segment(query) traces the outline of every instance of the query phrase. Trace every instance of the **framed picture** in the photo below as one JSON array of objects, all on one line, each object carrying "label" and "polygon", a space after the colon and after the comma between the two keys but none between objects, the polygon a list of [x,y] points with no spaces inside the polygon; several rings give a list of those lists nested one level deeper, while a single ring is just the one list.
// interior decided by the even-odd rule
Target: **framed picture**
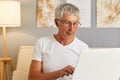
[{"label": "framed picture", "polygon": [[61,0],[37,0],[37,3],[36,14],[37,23],[37,27],[55,27],[54,21],[54,17],[55,7],[61,3]]},{"label": "framed picture", "polygon": [[79,8],[80,12],[80,21],[82,25],[79,27],[86,27],[84,28],[88,27],[87,28],[91,27],[91,0],[66,0],[66,2],[71,3],[75,5]]},{"label": "framed picture", "polygon": [[97,0],[97,11],[96,9],[97,17],[97,27],[102,28],[111,28],[120,27],[120,0]]}]

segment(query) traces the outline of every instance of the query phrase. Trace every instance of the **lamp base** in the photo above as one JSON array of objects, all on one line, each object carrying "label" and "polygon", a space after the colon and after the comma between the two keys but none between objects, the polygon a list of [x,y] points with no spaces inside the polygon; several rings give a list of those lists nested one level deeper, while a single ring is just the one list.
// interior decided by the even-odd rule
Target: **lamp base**
[{"label": "lamp base", "polygon": [[15,71],[14,70],[14,67],[12,61],[12,59],[10,58],[0,58],[1,65],[0,76],[0,80],[7,80],[7,73],[6,69],[7,63],[9,67],[11,72]]}]

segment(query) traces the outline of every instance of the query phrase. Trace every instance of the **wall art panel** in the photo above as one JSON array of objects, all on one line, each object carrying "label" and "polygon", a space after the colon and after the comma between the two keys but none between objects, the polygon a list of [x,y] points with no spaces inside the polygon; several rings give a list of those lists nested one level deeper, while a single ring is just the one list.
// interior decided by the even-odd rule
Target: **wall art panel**
[{"label": "wall art panel", "polygon": [[37,27],[55,27],[54,21],[54,17],[55,7],[61,3],[61,0],[37,0],[37,3],[36,14],[37,23]]},{"label": "wall art panel", "polygon": [[97,17],[97,27],[102,28],[111,28],[120,27],[120,0],[97,0],[97,11],[96,9]]},{"label": "wall art panel", "polygon": [[91,27],[91,0],[66,0],[66,2],[74,4],[78,7],[79,7],[80,11],[80,21],[82,25],[79,27]]}]

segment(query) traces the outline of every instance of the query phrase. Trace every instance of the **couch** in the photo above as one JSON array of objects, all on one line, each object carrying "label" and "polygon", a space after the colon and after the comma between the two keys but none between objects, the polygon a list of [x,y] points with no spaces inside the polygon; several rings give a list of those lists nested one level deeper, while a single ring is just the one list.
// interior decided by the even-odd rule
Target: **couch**
[{"label": "couch", "polygon": [[17,63],[16,68],[13,73],[12,80],[28,80],[28,75],[30,64],[32,59],[33,49],[34,51],[34,46],[20,46],[20,48],[18,54]]}]

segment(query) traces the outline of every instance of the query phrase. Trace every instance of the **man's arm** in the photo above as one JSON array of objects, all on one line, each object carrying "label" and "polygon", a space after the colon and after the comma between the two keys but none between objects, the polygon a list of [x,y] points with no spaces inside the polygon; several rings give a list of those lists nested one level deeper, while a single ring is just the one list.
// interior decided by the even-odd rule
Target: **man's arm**
[{"label": "man's arm", "polygon": [[42,62],[34,60],[33,59],[30,67],[30,69],[28,79],[29,80],[55,80],[60,77],[62,77],[66,75],[68,76],[68,75],[73,73],[74,69],[73,67],[69,65],[65,67],[64,68],[53,72],[45,73],[42,72],[43,68],[42,67]]}]

